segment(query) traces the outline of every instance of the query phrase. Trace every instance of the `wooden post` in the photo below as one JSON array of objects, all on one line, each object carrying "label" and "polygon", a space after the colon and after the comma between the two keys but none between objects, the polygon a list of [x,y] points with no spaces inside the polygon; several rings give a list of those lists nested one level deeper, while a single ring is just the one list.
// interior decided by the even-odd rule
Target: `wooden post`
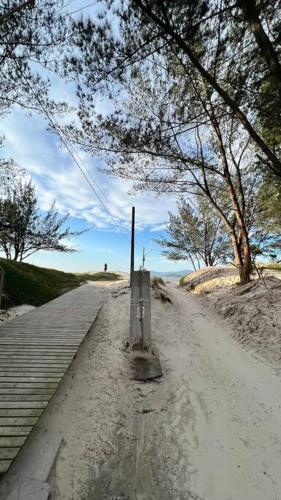
[{"label": "wooden post", "polygon": [[130,273],[130,286],[132,286],[132,276],[134,269],[134,259],[135,241],[135,207],[132,207],[132,211],[131,230],[131,254]]},{"label": "wooden post", "polygon": [[132,350],[148,350],[151,342],[151,315],[150,292],[150,271],[132,271],[131,290],[130,323],[130,345]]}]

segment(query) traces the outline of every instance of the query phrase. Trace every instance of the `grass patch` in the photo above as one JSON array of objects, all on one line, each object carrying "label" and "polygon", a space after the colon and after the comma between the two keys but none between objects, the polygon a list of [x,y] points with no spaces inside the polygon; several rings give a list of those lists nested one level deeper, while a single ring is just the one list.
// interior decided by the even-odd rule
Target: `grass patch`
[{"label": "grass patch", "polygon": [[185,287],[189,291],[200,294],[203,293],[208,293],[211,289],[219,287],[230,287],[236,285],[239,281],[239,276],[236,269],[233,267],[228,266],[222,267],[218,266],[209,267],[203,268],[185,276],[181,278],[180,285]]},{"label": "grass patch", "polygon": [[4,285],[4,296],[2,302],[2,307],[7,308],[13,306],[24,304],[39,306],[79,286],[83,282],[88,280],[97,281],[105,280],[109,281],[119,279],[119,275],[114,273],[80,273],[82,274],[67,273],[57,270],[44,268],[25,263],[15,262],[4,259],[0,259],[0,265],[4,270],[5,274]]},{"label": "grass patch", "polygon": [[185,275],[181,277],[179,281],[180,286],[184,286],[186,279],[188,275]]},{"label": "grass patch", "polygon": [[281,271],[281,263],[259,263],[258,262],[257,267],[260,267],[264,269],[274,270]]},{"label": "grass patch", "polygon": [[95,273],[84,273],[76,275],[79,276],[81,281],[83,280],[100,281],[113,281],[121,279],[120,275],[119,275],[115,273],[105,272],[99,272]]}]

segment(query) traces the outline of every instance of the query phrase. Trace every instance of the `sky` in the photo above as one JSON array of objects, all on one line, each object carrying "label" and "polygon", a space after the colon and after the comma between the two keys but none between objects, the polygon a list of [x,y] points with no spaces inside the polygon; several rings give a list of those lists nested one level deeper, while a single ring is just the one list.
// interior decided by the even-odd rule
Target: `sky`
[{"label": "sky", "polygon": [[[88,184],[67,150],[62,146],[58,137],[47,129],[47,121],[42,115],[36,114],[29,115],[19,108],[13,110],[0,121],[0,135],[4,136],[4,146],[0,154],[7,158],[13,158],[31,177],[36,189],[40,209],[45,212],[55,199],[58,212],[63,215],[69,213],[68,225],[74,230],[87,230],[71,242],[77,249],[76,253],[39,252],[30,257],[27,261],[36,265],[72,272],[83,272],[101,270],[106,261],[110,270],[128,272],[130,263],[130,223],[132,206],[136,207],[136,257],[135,268],[137,269],[141,263],[142,250],[145,246],[147,269],[161,271],[178,271],[191,268],[190,263],[182,261],[178,262],[170,262],[161,253],[161,247],[154,241],[164,234],[169,211],[176,212],[176,198],[171,196],[156,197],[152,194],[146,193],[128,194],[132,186],[129,182],[116,178],[112,178],[99,172],[100,160],[76,149],[83,166],[90,177],[99,196],[112,215],[108,213]],[[52,79],[52,94],[59,100],[65,100],[71,104],[75,104],[75,98],[71,87],[62,81]],[[71,9],[79,8],[90,3],[72,0]]]}]

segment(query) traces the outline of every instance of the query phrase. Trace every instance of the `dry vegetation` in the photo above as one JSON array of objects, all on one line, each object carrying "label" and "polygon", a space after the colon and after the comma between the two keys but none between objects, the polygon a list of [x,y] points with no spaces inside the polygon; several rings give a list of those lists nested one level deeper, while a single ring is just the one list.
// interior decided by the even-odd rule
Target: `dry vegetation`
[{"label": "dry vegetation", "polygon": [[231,286],[239,282],[239,277],[235,268],[233,267],[226,267],[222,268],[216,267],[208,267],[196,271],[182,278],[180,284],[185,287],[187,291],[191,291],[197,294],[207,293],[214,288]]},{"label": "dry vegetation", "polygon": [[202,296],[206,307],[210,306],[232,327],[233,335],[240,343],[253,349],[258,354],[279,365],[281,358],[281,311],[278,306],[281,302],[281,272],[268,270],[265,271],[263,279],[258,279],[255,275],[252,282],[243,286],[238,286],[238,278],[234,268],[224,267],[226,268],[207,268],[191,274],[182,279],[181,285],[188,291]]}]

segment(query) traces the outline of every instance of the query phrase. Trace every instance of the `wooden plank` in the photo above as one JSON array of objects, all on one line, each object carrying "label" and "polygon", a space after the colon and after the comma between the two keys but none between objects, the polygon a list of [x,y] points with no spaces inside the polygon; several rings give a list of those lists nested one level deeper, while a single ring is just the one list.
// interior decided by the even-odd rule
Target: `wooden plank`
[{"label": "wooden plank", "polygon": [[38,417],[0,417],[0,436],[2,433],[2,429],[7,427],[8,426],[31,426],[35,425],[38,420]]},{"label": "wooden plank", "polygon": [[7,367],[14,368],[12,367],[30,368],[34,367],[35,368],[57,368],[61,370],[65,371],[73,358],[69,359],[55,359],[41,358],[37,359],[31,358],[21,359],[23,358],[16,358],[11,357],[8,359],[0,359],[0,366],[1,370]]},{"label": "wooden plank", "polygon": [[0,357],[1,355],[1,360],[13,359],[18,360],[30,359],[34,361],[36,359],[48,360],[61,361],[67,361],[72,359],[75,354],[75,352],[70,354],[60,353],[42,352],[38,352],[26,351],[28,352],[23,352],[19,353],[15,352],[10,352],[5,353],[1,352]]},{"label": "wooden plank", "polygon": [[40,355],[45,352],[55,356],[58,352],[60,354],[64,354],[67,356],[72,356],[76,351],[77,344],[75,347],[71,347],[71,349],[67,349],[67,347],[63,344],[56,343],[54,346],[50,345],[46,346],[47,345],[41,346],[38,342],[36,346],[30,346],[24,342],[20,342],[21,346],[19,349],[19,340],[15,341],[15,345],[11,345],[7,346],[0,343],[1,354],[11,353],[18,354],[40,353]]},{"label": "wooden plank", "polygon": [[25,364],[13,362],[9,363],[11,364],[4,363],[4,364],[0,363],[0,369],[3,370],[24,370],[35,371],[39,369],[39,371],[45,370],[43,371],[46,372],[59,372],[63,371],[65,372],[69,364],[67,361],[65,364],[60,363],[54,364],[55,363],[47,364],[43,364],[35,363]]},{"label": "wooden plank", "polygon": [[13,336],[17,336],[21,338],[26,335],[28,336],[41,335],[46,335],[49,337],[55,336],[59,336],[72,338],[72,336],[83,336],[85,333],[85,328],[72,330],[69,327],[65,328],[58,328],[54,323],[54,317],[53,319],[52,325],[46,325],[41,328],[35,325],[31,326],[23,324],[18,329],[14,324],[12,332],[9,328],[5,329],[2,325],[1,329],[0,336],[8,336],[12,335]]},{"label": "wooden plank", "polygon": [[7,355],[11,353],[15,355],[20,354],[24,355],[29,354],[27,355],[34,354],[39,354],[40,356],[45,354],[49,354],[53,356],[59,355],[72,356],[76,353],[76,349],[70,349],[68,350],[63,348],[59,349],[58,345],[54,348],[46,346],[40,348],[40,346],[31,348],[29,347],[25,347],[23,343],[21,349],[18,348],[18,341],[17,343],[17,347],[11,348],[12,347],[8,348],[2,346],[0,347],[1,351],[1,355],[7,354]]},{"label": "wooden plank", "polygon": [[25,315],[0,325],[0,474],[6,471],[24,443],[26,438],[40,417],[60,382],[101,307],[103,300],[103,292],[88,285],[84,285]]},{"label": "wooden plank", "polygon": [[11,376],[8,374],[4,377],[0,377],[0,388],[2,385],[2,383],[11,382],[19,382],[23,384],[31,382],[38,383],[59,383],[61,379],[61,377],[52,377],[44,376],[46,377],[35,376],[39,374],[34,374],[34,376],[21,376],[15,375],[17,376]]},{"label": "wooden plank", "polygon": [[66,342],[70,345],[80,341],[84,337],[85,333],[81,333],[69,334],[69,332],[64,332],[49,334],[48,329],[53,327],[49,326],[45,331],[40,332],[36,331],[27,333],[26,332],[19,334],[15,334],[8,333],[3,336],[0,331],[0,337],[1,343],[6,343],[4,342],[18,340],[25,341],[30,343],[34,343],[37,339],[43,343],[47,341],[54,342],[56,339],[60,342]]},{"label": "wooden plank", "polygon": [[19,353],[13,352],[7,353],[9,352],[5,353],[1,353],[1,360],[9,359],[13,358],[18,360],[25,359],[29,359],[34,360],[34,358],[43,359],[43,360],[47,359],[64,360],[64,361],[71,360],[75,354],[75,352],[73,353],[69,356],[65,354],[56,353],[36,352],[31,352]]},{"label": "wooden plank", "polygon": [[36,332],[33,336],[28,336],[22,335],[21,338],[15,337],[8,335],[4,337],[0,336],[0,344],[6,345],[15,344],[19,339],[21,343],[36,347],[39,343],[43,345],[52,345],[54,346],[62,344],[68,348],[72,348],[71,347],[75,348],[83,336],[81,335],[79,339],[75,340],[69,337],[68,335],[64,337],[58,338],[55,336],[49,337],[47,333],[40,337]]},{"label": "wooden plank", "polygon": [[8,343],[12,341],[20,340],[22,342],[30,343],[34,344],[37,340],[44,344],[51,342],[51,343],[56,341],[63,343],[67,342],[67,346],[72,344],[75,345],[85,336],[82,334],[70,336],[68,333],[64,334],[56,334],[48,335],[48,331],[40,333],[36,332],[28,334],[25,333],[20,335],[14,335],[9,333],[4,336],[0,334],[0,339],[2,344]]},{"label": "wooden plank", "polygon": [[0,450],[0,461],[4,459],[14,459],[18,453],[20,449],[19,447],[11,447],[5,448],[1,447]]},{"label": "wooden plank", "polygon": [[[66,338],[72,339],[72,338],[84,336],[85,332],[85,329],[81,330],[73,330],[61,328],[57,329],[52,325],[46,326],[40,329],[34,326],[32,329],[26,325],[22,325],[20,329],[13,328],[13,330],[5,330],[1,329],[0,338],[14,337],[18,337],[19,339],[33,337],[38,337],[45,338],[43,337],[51,338],[56,337],[65,339]],[[50,327],[52,329],[50,332]]]},{"label": "wooden plank", "polygon": [[[17,408],[9,408],[10,404],[7,404],[5,409],[2,405],[0,408],[0,418],[3,417],[37,417],[41,416],[42,412],[43,412],[44,408],[21,408],[23,407]],[[2,401],[1,404],[3,404]]]},{"label": "wooden plank", "polygon": [[[14,368],[11,370],[4,371],[0,371],[0,379],[5,379],[8,377],[38,377],[42,378],[46,377],[60,380],[64,374],[63,372],[59,372],[58,370],[54,371],[42,370],[38,371],[38,368],[33,369],[27,368],[22,369]],[[1,370],[1,366],[0,369]]]},{"label": "wooden plank", "polygon": [[13,366],[5,365],[4,367],[0,363],[0,372],[1,376],[3,376],[7,374],[18,373],[43,373],[48,373],[51,377],[53,373],[54,374],[59,374],[57,376],[63,375],[65,370],[65,366],[64,369],[60,368],[44,366],[32,366],[24,365],[26,366],[11,365]]},{"label": "wooden plank", "polygon": [[12,460],[0,460],[0,474],[3,474],[8,471],[9,468],[12,463]]},{"label": "wooden plank", "polygon": [[30,350],[34,349],[45,350],[45,349],[52,350],[66,351],[68,352],[75,351],[77,347],[81,342],[81,337],[79,340],[73,341],[71,343],[64,339],[60,340],[55,339],[51,342],[46,343],[46,338],[42,338],[42,340],[36,338],[36,343],[26,342],[25,340],[17,339],[7,341],[5,340],[0,341],[1,350],[3,349],[8,350],[12,350],[19,349],[19,346],[26,350]]},{"label": "wooden plank", "polygon": [[[13,394],[9,393],[11,394],[1,394],[1,404],[5,404],[8,400],[9,403],[14,403],[22,405],[19,407],[24,408],[28,408],[32,407],[32,403],[43,403],[46,407],[51,396],[50,394]],[[29,403],[26,406],[25,403]],[[42,408],[39,405],[38,408]]]},{"label": "wooden plank", "polygon": [[36,338],[36,342],[31,342],[24,339],[21,340],[19,339],[0,340],[1,349],[13,350],[22,348],[26,350],[38,349],[42,350],[46,349],[64,351],[62,350],[68,351],[72,351],[76,349],[78,344],[82,341],[80,340],[76,342],[68,342],[65,340],[57,341],[55,338],[51,341],[46,342],[46,338],[41,340]]},{"label": "wooden plank", "polygon": [[4,380],[8,378],[9,377],[14,377],[12,378],[19,377],[24,378],[28,377],[41,378],[46,378],[46,377],[57,380],[61,380],[64,374],[63,372],[53,371],[44,370],[36,371],[39,369],[32,369],[28,368],[22,369],[13,368],[13,371],[9,370],[5,371],[0,371],[0,378]]},{"label": "wooden plank", "polygon": [[48,359],[61,360],[59,361],[66,360],[64,361],[72,359],[74,354],[61,353],[41,352],[39,352],[41,353],[29,351],[25,352],[21,351],[20,353],[13,352],[9,353],[4,353],[0,352],[0,355],[1,359],[8,359],[12,358],[18,360],[24,359],[28,359],[32,358],[33,360],[37,358],[38,360],[42,359],[43,360]]},{"label": "wooden plank", "polygon": [[43,329],[35,325],[30,326],[22,324],[18,330],[14,325],[13,330],[9,329],[4,330],[3,326],[1,328],[0,337],[6,338],[11,336],[16,337],[22,338],[27,337],[44,336],[48,338],[55,336],[66,338],[79,337],[83,336],[85,333],[85,328],[72,330],[69,328],[56,328],[53,317],[52,325],[44,325]]},{"label": "wooden plank", "polygon": [[26,440],[27,436],[0,436],[0,448],[13,447],[19,447],[23,446],[23,445]]},{"label": "wooden plank", "polygon": [[60,328],[56,326],[53,317],[51,325],[44,325],[43,327],[39,327],[36,325],[28,325],[22,324],[20,328],[14,326],[12,332],[9,328],[5,330],[3,327],[1,328],[0,337],[2,336],[6,337],[11,335],[12,336],[16,336],[22,339],[25,335],[28,337],[38,336],[46,336],[50,338],[54,336],[70,337],[68,338],[83,336],[87,327],[78,328],[74,330],[68,327]]},{"label": "wooden plank", "polygon": [[6,355],[12,353],[15,355],[19,354],[23,355],[30,354],[39,353],[40,355],[46,353],[51,355],[55,355],[59,354],[67,356],[72,356],[76,353],[76,348],[67,349],[63,346],[60,348],[58,343],[54,349],[52,346],[48,346],[40,347],[39,345],[36,347],[26,347],[22,342],[22,349],[18,348],[19,340],[17,343],[14,347],[0,346],[1,354]]},{"label": "wooden plank", "polygon": [[28,436],[32,429],[32,426],[7,426],[1,428],[1,436]]},{"label": "wooden plank", "polygon": [[[24,362],[49,362],[47,361],[54,362],[68,362],[68,363],[73,359],[73,355],[72,357],[66,357],[58,355],[59,356],[52,356],[42,355],[40,358],[37,354],[36,356],[31,354],[29,357],[27,355],[23,356],[17,355],[16,358],[18,360]],[[12,356],[4,355],[0,355],[0,359],[3,360],[8,361],[12,359],[16,359]]]},{"label": "wooden plank", "polygon": [[36,331],[33,333],[28,334],[26,333],[18,335],[15,335],[8,333],[4,335],[0,333],[0,340],[1,344],[9,343],[10,342],[14,342],[17,340],[31,344],[36,344],[37,339],[42,343],[54,343],[57,339],[59,343],[60,342],[67,342],[67,344],[71,346],[71,344],[75,345],[77,341],[78,341],[84,336],[83,334],[72,336],[71,337],[68,333],[64,334],[58,334],[48,335],[48,331],[44,332],[43,331],[41,335]]},{"label": "wooden plank", "polygon": [[18,388],[27,389],[54,389],[57,387],[58,383],[46,382],[25,382],[19,381],[21,382],[1,382],[0,385],[0,391],[3,389],[20,389]]},{"label": "wooden plank", "polygon": [[[17,396],[18,399],[16,400],[3,399],[4,397],[6,398],[7,396],[1,396],[0,407],[0,414],[3,408],[4,409],[23,409],[23,410],[27,409],[42,410],[47,406],[48,402],[45,396],[45,401],[43,400],[26,400],[21,398],[21,396]],[[7,397],[11,398],[11,395]]]},{"label": "wooden plank", "polygon": [[82,332],[71,332],[62,330],[55,332],[50,333],[50,326],[43,330],[39,331],[35,328],[34,331],[27,331],[27,329],[23,327],[24,329],[22,332],[13,330],[13,332],[8,331],[6,332],[0,332],[0,336],[1,340],[18,338],[19,340],[28,339],[34,340],[35,338],[39,338],[40,340],[49,339],[51,340],[55,338],[72,341],[72,340],[79,339],[85,335],[85,330]]},{"label": "wooden plank", "polygon": [[38,387],[20,388],[22,387],[12,388],[0,388],[0,394],[1,398],[0,399],[2,399],[2,395],[14,394],[21,395],[29,395],[27,394],[36,395],[43,395],[48,396],[52,395],[55,391],[55,388],[43,388],[36,386]]}]

